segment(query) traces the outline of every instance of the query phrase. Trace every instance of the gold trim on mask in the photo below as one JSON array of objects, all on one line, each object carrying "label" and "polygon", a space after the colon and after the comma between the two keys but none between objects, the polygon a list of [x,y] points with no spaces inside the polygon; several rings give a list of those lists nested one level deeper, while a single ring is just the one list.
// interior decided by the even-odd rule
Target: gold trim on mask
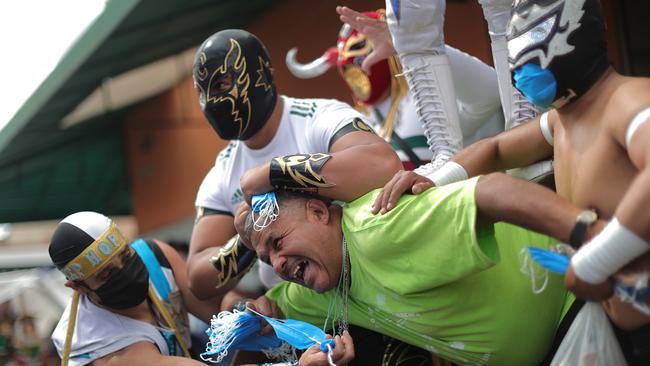
[{"label": "gold trim on mask", "polygon": [[371,89],[371,85],[370,80],[366,73],[359,67],[355,65],[348,65],[343,72],[343,77],[345,81],[349,86],[356,97],[362,100],[366,100],[370,97]]},{"label": "gold trim on mask", "polygon": [[272,74],[273,70],[270,66],[270,61],[264,61],[261,56],[258,56],[259,64],[259,68],[256,72],[258,73],[258,78],[254,86],[257,87],[263,87],[266,92],[271,89],[272,85],[267,82],[266,73],[265,71],[268,70],[269,74]]},{"label": "gold trim on mask", "polygon": [[[218,103],[226,101],[231,103],[231,114],[235,122],[239,124],[239,137],[249,127],[252,112],[249,98],[248,97],[248,91],[250,84],[250,76],[247,72],[247,65],[245,57],[242,54],[241,46],[236,40],[231,38],[230,40],[231,46],[225,58],[223,65],[216,69],[210,77],[207,93],[206,103]],[[223,76],[227,74],[230,68],[237,74],[233,78],[233,85],[229,92],[216,96],[212,96],[212,82],[217,81]],[[247,109],[246,118],[245,122],[240,115],[240,111],[237,105],[238,100],[242,106]],[[233,56],[235,59],[230,65],[230,61]]]},{"label": "gold trim on mask", "polygon": [[98,238],[81,253],[76,257],[65,265],[61,270],[68,280],[85,280],[100,270],[118,254],[127,247],[127,242],[114,223],[111,223],[110,227]]},{"label": "gold trim on mask", "polygon": [[[197,73],[198,75],[199,80],[203,81],[204,79],[208,77],[208,72],[207,68],[203,67],[199,68]],[[205,52],[201,52],[199,56],[199,60],[202,66],[206,63],[207,59]]]},{"label": "gold trim on mask", "polygon": [[[340,58],[346,59],[351,57],[368,55],[372,51],[372,46],[371,42],[367,39],[365,35],[361,33],[357,33],[357,34],[350,36],[345,42],[343,46],[340,51]],[[365,41],[365,45],[361,48],[352,50],[351,48],[359,43]]]}]

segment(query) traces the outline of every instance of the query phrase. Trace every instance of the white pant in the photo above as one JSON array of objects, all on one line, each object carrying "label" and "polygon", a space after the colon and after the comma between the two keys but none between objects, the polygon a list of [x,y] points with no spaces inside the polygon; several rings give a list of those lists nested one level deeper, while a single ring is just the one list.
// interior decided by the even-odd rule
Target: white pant
[{"label": "white pant", "polygon": [[[476,59],[477,63],[465,62],[463,58],[457,58],[450,49],[445,47],[443,30],[446,5],[445,0],[399,0],[400,9],[393,9],[391,0],[386,0],[387,21],[395,49],[400,55],[407,54],[448,54],[452,70],[454,86],[458,100],[461,105],[459,112],[459,119],[463,121],[463,113],[474,113],[480,116],[488,105],[492,105],[495,93],[492,87],[497,86],[499,91],[499,97],[505,119],[509,121],[512,115],[512,89],[508,67],[505,37],[506,28],[510,17],[512,0],[479,0],[487,23],[492,45],[493,58],[498,74],[498,78],[483,71],[478,63],[488,67]],[[512,124],[510,120],[506,125]]]},{"label": "white pant", "polygon": [[[437,54],[444,53],[444,37],[443,30],[446,5],[445,0],[399,0],[399,20],[391,4],[391,0],[386,0],[387,21],[396,51],[400,54],[407,53],[432,53]],[[482,7],[491,37],[498,36],[504,36],[511,9],[512,0],[478,0]]]}]

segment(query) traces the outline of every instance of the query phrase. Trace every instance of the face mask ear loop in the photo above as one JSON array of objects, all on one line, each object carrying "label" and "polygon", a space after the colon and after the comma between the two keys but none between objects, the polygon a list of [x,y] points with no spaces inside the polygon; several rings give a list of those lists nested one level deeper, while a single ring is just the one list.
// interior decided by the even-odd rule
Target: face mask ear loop
[{"label": "face mask ear loop", "polygon": [[80,296],[78,291],[74,291],[70,311],[68,325],[66,332],[66,336],[65,340],[63,353],[61,362],[61,366],[67,366],[71,350],[71,345],[76,323],[77,313],[79,300],[79,296]]},{"label": "face mask ear loop", "polygon": [[[535,263],[531,259],[530,254],[527,248],[523,248],[519,254],[520,260],[522,264],[520,268],[520,272],[531,277],[531,287],[534,294],[539,294],[544,291],[548,284],[548,270],[544,269],[541,274],[536,273],[535,268]],[[537,283],[539,278],[543,278],[543,282],[540,287],[537,287]]]},{"label": "face mask ear loop", "polygon": [[298,357],[297,356],[296,349],[288,343],[283,341],[281,346],[275,349],[262,349],[261,351],[267,358],[275,360],[282,360],[286,362],[287,366],[291,366],[298,365],[297,361]]},{"label": "face mask ear loop", "polygon": [[331,345],[329,344],[328,343],[327,348],[328,349],[327,356],[328,362],[330,366],[337,366],[333,361],[333,349]]},{"label": "face mask ear loop", "polygon": [[215,358],[209,357],[205,357],[202,353],[201,358],[202,360],[217,363],[221,362],[228,354],[228,350],[235,339],[233,335],[236,328],[239,327],[236,314],[241,312],[235,309],[232,313],[228,311],[223,311],[212,317],[211,321],[211,325],[209,329],[209,341],[206,346],[206,353],[214,354],[217,347],[221,345],[223,350],[217,354]]},{"label": "face mask ear loop", "polygon": [[276,196],[273,192],[270,192],[262,195],[256,195],[252,197],[252,216],[255,231],[261,231],[267,227],[279,217],[279,207]]}]

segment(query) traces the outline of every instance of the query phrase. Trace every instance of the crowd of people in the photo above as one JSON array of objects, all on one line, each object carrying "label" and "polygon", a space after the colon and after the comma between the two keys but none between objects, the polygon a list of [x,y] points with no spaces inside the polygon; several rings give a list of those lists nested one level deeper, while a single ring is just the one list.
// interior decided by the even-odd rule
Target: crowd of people
[{"label": "crowd of people", "polygon": [[[356,108],[335,99],[306,99],[281,95],[275,87],[271,60],[260,38],[244,30],[222,30],[207,38],[197,50],[192,72],[202,112],[219,137],[229,141],[200,185],[195,202],[197,213],[186,262],[171,246],[154,239],[127,240],[108,216],[93,212],[77,212],[59,222],[48,251],[75,293],[52,337],[64,365],[197,365],[204,345],[190,342],[188,312],[207,323],[219,311],[237,309],[309,322],[334,335],[335,348],[328,354],[313,346],[288,363],[296,365],[551,365],[588,301],[602,303],[628,365],[650,364],[650,310],[643,300],[614,294],[615,283],[633,284],[637,290],[648,289],[650,217],[644,205],[650,201],[650,144],[650,79],[620,75],[607,61],[606,28],[599,0],[480,0],[488,26],[495,69],[443,42],[445,0],[386,1],[386,10],[362,12],[337,6],[343,24],[336,45],[308,65],[297,63],[294,50],[287,55],[287,67],[298,78],[314,78],[334,67],[351,91]],[[529,245],[554,251],[561,246],[570,257],[565,277],[547,274],[542,288],[535,288],[535,274],[520,271]],[[234,364],[273,362],[260,353],[240,352]],[[254,273],[262,290],[256,293],[238,286],[239,280]],[[272,212],[261,212],[252,201],[271,191]]]}]

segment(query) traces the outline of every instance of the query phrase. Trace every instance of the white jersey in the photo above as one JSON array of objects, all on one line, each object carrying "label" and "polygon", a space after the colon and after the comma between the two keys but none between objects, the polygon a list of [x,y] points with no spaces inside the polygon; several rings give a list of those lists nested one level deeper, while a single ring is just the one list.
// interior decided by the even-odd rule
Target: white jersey
[{"label": "white jersey", "polygon": [[[362,118],[368,123],[362,115],[347,104],[333,99],[299,99],[282,96],[284,103],[283,111],[278,129],[271,142],[261,149],[251,149],[242,141],[234,140],[217,156],[215,164],[205,177],[199,189],[195,203],[196,207],[203,207],[234,215],[236,208],[243,200],[243,194],[240,188],[240,177],[248,170],[269,161],[274,157],[300,153],[324,153],[329,151],[331,139],[339,129],[352,122],[353,118]],[[265,286],[271,287],[281,281],[275,274],[270,266],[260,262],[260,278]]]},{"label": "white jersey", "polygon": [[[92,303],[87,296],[80,294],[74,333],[72,338],[69,365],[74,366],[85,365],[129,346],[135,343],[144,341],[155,344],[163,356],[175,356],[183,353],[177,342],[174,332],[171,328],[155,325],[111,312]],[[168,299],[161,301],[170,313],[186,345],[191,347],[187,314],[174,274],[168,263],[153,252],[157,259],[163,275],[169,287]],[[62,357],[69,321],[71,305],[71,300],[63,313],[51,337],[57,351]],[[160,321],[162,317],[154,310],[155,317]],[[157,290],[150,277],[150,283],[158,295]]]},{"label": "white jersey", "polygon": [[[157,327],[148,323],[113,313],[95,305],[84,295],[80,295],[74,334],[72,340],[71,352],[69,362],[69,366],[78,366],[85,365],[138,342],[146,341],[156,345],[162,355],[170,356],[168,341],[173,342],[174,333],[169,329]],[[62,356],[71,306],[70,301],[52,335],[52,340],[60,356]]]},{"label": "white jersey", "polygon": [[[400,102],[394,124],[394,131],[423,163],[430,162],[433,155],[429,148],[427,141],[417,115],[415,106],[409,91]],[[384,100],[368,109],[371,113],[372,126],[376,131],[380,131],[385,118],[389,111],[391,102],[391,97]],[[406,168],[413,169],[408,163],[410,160],[407,154],[403,151],[402,147],[391,138],[390,141],[391,146],[396,152]]]}]

